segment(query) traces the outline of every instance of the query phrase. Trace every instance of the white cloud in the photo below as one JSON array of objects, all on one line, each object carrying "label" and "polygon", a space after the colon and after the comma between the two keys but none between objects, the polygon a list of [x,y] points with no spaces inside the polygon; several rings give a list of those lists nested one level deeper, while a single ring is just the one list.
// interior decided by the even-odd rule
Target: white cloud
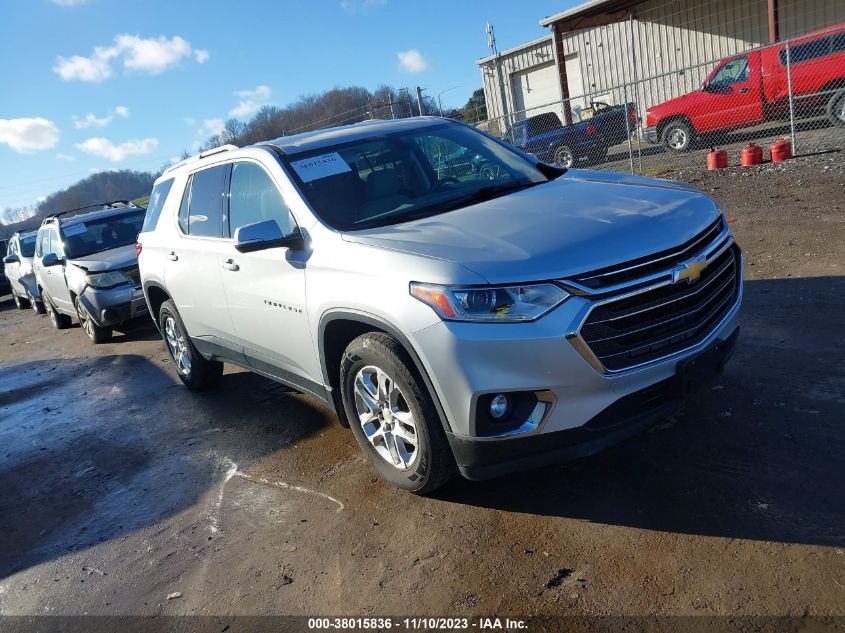
[{"label": "white cloud", "polygon": [[67,161],[75,161],[76,157],[72,155],[62,153],[58,153],[56,156],[57,161],[58,160]]},{"label": "white cloud", "polygon": [[87,3],[91,0],[51,0],[53,4],[64,7],[68,7],[79,6]]},{"label": "white cloud", "polygon": [[204,138],[206,138],[217,135],[223,132],[225,125],[225,121],[221,118],[215,118],[211,119],[205,119],[202,125],[198,131],[198,135]]},{"label": "white cloud", "polygon": [[186,117],[182,120],[184,121],[186,125],[192,126],[196,124],[196,119],[192,117]]},{"label": "white cloud", "polygon": [[69,57],[58,56],[53,69],[62,79],[67,81],[75,79],[90,82],[100,82],[110,77],[113,72],[113,63],[120,58],[125,70],[155,75],[161,73],[185,59],[192,57],[199,63],[204,63],[209,57],[208,51],[193,48],[188,41],[178,36],[171,37],[143,38],[136,35],[120,34],[115,37],[113,45],[104,47],[95,47],[92,54],[88,57],[77,55]]},{"label": "white cloud", "polygon": [[351,14],[355,14],[360,11],[369,9],[375,7],[387,5],[387,0],[341,0],[340,4],[341,8]]},{"label": "white cloud", "polygon": [[112,120],[112,116],[108,116],[99,118],[92,113],[87,113],[84,117],[72,116],[75,129],[85,129],[93,127],[104,127],[110,124]]},{"label": "white cloud", "polygon": [[263,106],[269,103],[271,95],[271,89],[265,85],[260,85],[252,90],[235,91],[235,96],[242,100],[229,112],[229,117],[242,118],[250,116],[259,110]]},{"label": "white cloud", "polygon": [[38,117],[34,118],[0,119],[0,143],[5,143],[15,151],[23,153],[29,153],[41,150],[49,149],[57,145],[60,135],[60,131],[53,121]]},{"label": "white cloud", "polygon": [[36,198],[36,202],[39,203],[44,202],[47,198],[47,196],[41,195],[43,196],[39,196]]},{"label": "white cloud", "polygon": [[417,73],[422,72],[428,69],[430,64],[417,49],[408,49],[410,50],[397,52],[396,54],[399,61],[400,68],[405,71],[411,73]]},{"label": "white cloud", "polygon": [[129,109],[125,106],[119,105],[114,108],[114,114],[123,118],[129,118]]},{"label": "white cloud", "polygon": [[130,156],[143,155],[151,153],[158,147],[159,141],[155,138],[148,138],[136,140],[128,140],[117,145],[107,138],[98,137],[88,139],[82,143],[76,144],[76,147],[80,150],[87,153],[105,158],[113,162],[119,162]]}]

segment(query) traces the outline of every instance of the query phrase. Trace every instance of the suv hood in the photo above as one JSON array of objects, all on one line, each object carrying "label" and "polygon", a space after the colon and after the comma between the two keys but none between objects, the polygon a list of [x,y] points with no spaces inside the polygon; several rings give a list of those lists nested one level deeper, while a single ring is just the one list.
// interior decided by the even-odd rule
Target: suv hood
[{"label": "suv hood", "polygon": [[507,283],[562,278],[639,258],[677,245],[689,240],[715,220],[722,212],[711,198],[686,184],[609,172],[572,169],[554,181],[432,217],[396,225],[343,234],[345,240],[454,262],[472,270],[491,283]]},{"label": "suv hood", "polygon": [[72,259],[70,260],[73,265],[91,272],[101,272],[111,270],[123,269],[137,264],[137,257],[134,243],[124,246],[92,254],[78,259]]}]

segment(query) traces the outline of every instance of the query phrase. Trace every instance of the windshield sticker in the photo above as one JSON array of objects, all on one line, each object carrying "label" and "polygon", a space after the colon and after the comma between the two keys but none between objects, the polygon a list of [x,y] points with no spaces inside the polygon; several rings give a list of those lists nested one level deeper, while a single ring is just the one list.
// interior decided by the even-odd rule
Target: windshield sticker
[{"label": "windshield sticker", "polygon": [[333,152],[306,159],[295,161],[291,161],[291,165],[304,183],[323,178],[347,172],[352,172],[351,168],[341,157],[337,152]]},{"label": "windshield sticker", "polygon": [[79,223],[61,228],[64,236],[68,237],[77,235],[85,233],[87,229],[84,223]]}]

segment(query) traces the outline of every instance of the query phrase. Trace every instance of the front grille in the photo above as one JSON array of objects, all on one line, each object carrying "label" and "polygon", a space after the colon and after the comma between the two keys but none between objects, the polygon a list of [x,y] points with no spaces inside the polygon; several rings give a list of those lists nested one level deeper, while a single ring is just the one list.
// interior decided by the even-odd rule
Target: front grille
[{"label": "front grille", "polygon": [[122,271],[125,275],[131,279],[134,284],[140,285],[140,274],[138,266],[133,266],[128,268],[123,269]]},{"label": "front grille", "polygon": [[668,270],[699,253],[716,239],[724,229],[724,219],[720,217],[697,235],[680,246],[621,264],[594,271],[571,279],[577,283],[589,289],[598,291],[616,285],[639,279],[652,274]]},{"label": "front grille", "polygon": [[590,312],[580,329],[580,336],[604,368],[611,371],[622,370],[660,358],[695,345],[705,339],[732,308],[738,299],[740,286],[740,258],[738,246],[732,245],[707,265],[696,283],[668,283],[627,297],[600,303]]}]

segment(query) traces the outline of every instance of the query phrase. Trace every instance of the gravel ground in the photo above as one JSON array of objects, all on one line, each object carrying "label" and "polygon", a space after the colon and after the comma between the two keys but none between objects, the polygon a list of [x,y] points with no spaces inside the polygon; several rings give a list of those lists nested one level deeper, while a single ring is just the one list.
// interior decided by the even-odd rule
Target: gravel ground
[{"label": "gravel ground", "polygon": [[776,166],[706,172],[701,151],[670,175],[696,184],[723,204],[745,256],[746,294],[739,347],[723,378],[689,402],[685,413],[597,456],[485,483],[456,482],[431,498],[419,498],[388,487],[365,463],[353,439],[316,400],[230,367],[218,392],[196,396],[180,386],[157,333],[144,325],[94,349],[76,326],[62,333],[31,312],[17,312],[7,295],[0,306],[0,614],[172,614],[519,615],[845,615],[845,302],[845,178],[841,153],[820,154]]}]

